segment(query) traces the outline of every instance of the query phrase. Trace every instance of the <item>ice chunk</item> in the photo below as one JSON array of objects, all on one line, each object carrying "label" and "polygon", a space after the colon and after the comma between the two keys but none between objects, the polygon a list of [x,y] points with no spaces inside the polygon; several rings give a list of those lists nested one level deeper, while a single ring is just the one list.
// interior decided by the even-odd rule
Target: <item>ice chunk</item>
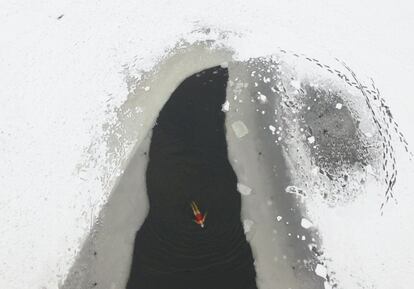
[{"label": "ice chunk", "polygon": [[319,264],[318,263],[315,269],[315,273],[319,276],[325,279],[326,279],[327,274],[327,270],[323,265]]},{"label": "ice chunk", "polygon": [[301,189],[295,186],[290,185],[285,188],[285,192],[288,193],[296,195],[302,197],[306,197],[306,193]]},{"label": "ice chunk", "polygon": [[306,229],[308,229],[313,226],[313,223],[308,220],[309,219],[303,218],[302,218],[301,222],[301,226]]},{"label": "ice chunk", "polygon": [[274,134],[276,130],[276,129],[273,125],[269,125],[269,129],[271,130],[272,134]]},{"label": "ice chunk", "polygon": [[148,86],[144,87],[145,92],[146,91],[149,91],[151,89],[149,88],[151,87]]},{"label": "ice chunk", "polygon": [[243,184],[239,183],[238,182],[237,187],[238,191],[243,195],[250,195],[252,191],[253,190],[249,187]]},{"label": "ice chunk", "polygon": [[259,102],[263,104],[267,102],[267,98],[266,95],[263,94],[259,92],[258,95],[259,93],[258,100],[261,101]]},{"label": "ice chunk", "polygon": [[341,103],[337,103],[336,105],[336,109],[340,110],[341,109],[343,105]]},{"label": "ice chunk", "polygon": [[243,122],[239,120],[240,121],[234,121],[236,122],[232,123],[232,128],[237,137],[240,138],[248,134],[248,130],[246,126]]},{"label": "ice chunk", "polygon": [[228,112],[230,107],[230,105],[229,101],[226,100],[223,104],[222,107],[221,111],[222,110],[224,112]]},{"label": "ice chunk", "polygon": [[253,224],[254,226],[254,222],[252,220],[246,219],[243,222],[243,226],[245,234],[246,233],[250,232],[250,229],[251,231]]},{"label": "ice chunk", "polygon": [[282,219],[282,216],[277,216],[277,218],[276,218],[279,223]]},{"label": "ice chunk", "polygon": [[307,138],[309,139],[307,139],[310,144],[313,144],[315,141],[315,137],[313,136],[309,137]]}]

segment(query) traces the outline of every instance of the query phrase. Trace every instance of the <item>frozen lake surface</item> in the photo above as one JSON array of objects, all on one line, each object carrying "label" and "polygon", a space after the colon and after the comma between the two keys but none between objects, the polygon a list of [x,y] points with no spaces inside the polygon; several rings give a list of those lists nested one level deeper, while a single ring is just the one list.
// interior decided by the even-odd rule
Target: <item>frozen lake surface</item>
[{"label": "frozen lake surface", "polygon": [[226,98],[223,105],[229,161],[238,179],[237,188],[241,195],[241,221],[254,257],[258,288],[301,288],[304,280],[315,279],[316,286],[358,289],[412,288],[414,235],[411,184],[413,166],[405,147],[413,143],[411,81],[414,72],[412,3],[346,2],[342,3],[282,1],[276,6],[271,0],[240,4],[236,1],[183,2],[153,1],[92,1],[77,3],[63,0],[50,5],[49,1],[0,4],[2,45],[0,49],[0,100],[1,206],[0,215],[3,238],[0,242],[0,288],[123,288],[129,274],[135,234],[148,212],[145,175],[152,129],[159,112],[180,83],[195,72],[219,65],[229,69]]}]

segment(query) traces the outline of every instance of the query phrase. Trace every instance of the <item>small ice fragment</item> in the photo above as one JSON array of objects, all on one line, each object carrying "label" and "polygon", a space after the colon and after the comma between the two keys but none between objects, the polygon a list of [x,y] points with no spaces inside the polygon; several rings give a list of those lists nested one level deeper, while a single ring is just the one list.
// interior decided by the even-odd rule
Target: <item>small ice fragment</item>
[{"label": "small ice fragment", "polygon": [[276,218],[279,223],[282,219],[282,216],[277,216],[277,218]]},{"label": "small ice fragment", "polygon": [[239,183],[237,184],[237,188],[240,193],[240,194],[245,195],[250,195],[252,191],[253,190],[249,187],[243,184]]},{"label": "small ice fragment", "polygon": [[305,241],[306,240],[306,236],[304,235],[302,235],[301,240]]},{"label": "small ice fragment", "polygon": [[313,223],[308,220],[309,219],[302,218],[301,222],[301,226],[306,229],[308,229],[313,226]]},{"label": "small ice fragment", "polygon": [[271,130],[272,134],[274,134],[276,130],[276,129],[273,125],[269,125],[269,129]]},{"label": "small ice fragment", "polygon": [[292,80],[290,83],[292,87],[296,88],[294,89],[299,89],[300,87],[300,82],[296,80]]},{"label": "small ice fragment", "polygon": [[263,104],[267,102],[267,98],[266,95],[263,94],[259,92],[258,94],[259,94],[258,98],[261,103]]},{"label": "small ice fragment", "polygon": [[232,128],[237,137],[240,138],[248,134],[248,130],[246,126],[243,122],[239,120],[240,121],[234,121],[236,122],[232,123]]},{"label": "small ice fragment", "polygon": [[341,109],[343,105],[341,103],[337,103],[336,105],[336,109],[340,110]]},{"label": "small ice fragment", "polygon": [[315,269],[315,273],[319,276],[325,279],[326,279],[327,274],[327,270],[323,265],[319,264],[318,263]]},{"label": "small ice fragment", "polygon": [[315,137],[313,136],[309,137],[308,138],[308,142],[311,144],[315,142]]},{"label": "small ice fragment", "polygon": [[245,234],[246,233],[250,232],[251,229],[254,224],[254,222],[252,220],[246,219],[243,222],[243,226]]},{"label": "small ice fragment", "polygon": [[285,188],[285,192],[288,193],[293,194],[297,196],[306,197],[306,193],[301,189],[295,186],[290,185]]},{"label": "small ice fragment", "polygon": [[224,112],[228,112],[230,107],[230,105],[229,101],[226,100],[223,104],[222,107],[221,111],[222,110]]},{"label": "small ice fragment", "polygon": [[149,88],[151,87],[148,86],[144,87],[145,92],[146,91],[149,91],[151,89]]}]

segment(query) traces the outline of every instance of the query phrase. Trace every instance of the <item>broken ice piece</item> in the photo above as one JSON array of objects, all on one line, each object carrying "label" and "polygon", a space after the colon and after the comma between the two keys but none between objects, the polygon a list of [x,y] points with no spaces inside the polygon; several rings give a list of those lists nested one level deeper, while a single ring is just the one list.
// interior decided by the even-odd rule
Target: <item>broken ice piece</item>
[{"label": "broken ice piece", "polygon": [[307,139],[310,144],[314,143],[315,141],[315,137],[313,136],[309,137],[307,138],[309,139]]},{"label": "broken ice piece", "polygon": [[243,184],[239,183],[237,184],[237,188],[240,193],[240,194],[245,195],[250,195],[252,191],[253,190],[249,187]]},{"label": "broken ice piece", "polygon": [[245,234],[246,233],[250,232],[251,229],[254,224],[254,222],[252,220],[246,219],[243,222],[243,226]]},{"label": "broken ice piece", "polygon": [[279,223],[282,219],[282,216],[277,216],[277,218],[276,218]]},{"label": "broken ice piece", "polygon": [[144,87],[145,92],[146,91],[149,91],[151,89],[149,88],[151,87],[148,86]]},{"label": "broken ice piece", "polygon": [[267,102],[267,98],[266,95],[263,94],[259,92],[258,95],[259,93],[258,100],[261,101],[259,102],[263,104]]},{"label": "broken ice piece", "polygon": [[269,125],[269,129],[271,130],[272,134],[275,134],[276,129],[273,125]]},{"label": "broken ice piece", "polygon": [[223,104],[222,107],[221,111],[222,110],[224,112],[228,112],[230,107],[230,105],[229,101],[226,100]]},{"label": "broken ice piece", "polygon": [[240,121],[234,121],[236,122],[232,123],[232,128],[237,137],[240,138],[248,134],[248,130],[246,126],[243,122],[239,120]]},{"label": "broken ice piece", "polygon": [[340,110],[341,109],[343,105],[341,103],[337,103],[336,105],[336,109]]},{"label": "broken ice piece", "polygon": [[318,263],[315,269],[315,273],[319,276],[325,279],[326,279],[327,275],[327,270],[323,265],[319,264]]},{"label": "broken ice piece", "polygon": [[290,185],[285,188],[285,192],[288,193],[303,197],[306,197],[306,193],[301,189],[295,186]]},{"label": "broken ice piece", "polygon": [[308,220],[309,219],[302,218],[301,222],[301,226],[306,229],[308,229],[313,226],[313,223]]}]

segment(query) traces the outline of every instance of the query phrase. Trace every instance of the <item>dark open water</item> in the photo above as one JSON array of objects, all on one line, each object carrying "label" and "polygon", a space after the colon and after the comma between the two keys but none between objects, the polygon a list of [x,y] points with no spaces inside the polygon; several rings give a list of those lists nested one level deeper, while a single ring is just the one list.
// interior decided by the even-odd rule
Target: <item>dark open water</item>
[{"label": "dark open water", "polygon": [[[213,67],[191,76],[180,84],[161,111],[153,129],[146,178],[147,190],[150,203],[149,213],[144,223],[136,235],[133,259],[127,289],[256,289],[256,277],[250,245],[247,243],[240,218],[241,198],[237,190],[237,178],[228,160],[224,121],[225,116],[220,107],[225,100],[228,75],[227,68]],[[202,212],[208,212],[205,229],[194,223],[190,204],[193,200],[198,204]]]}]

